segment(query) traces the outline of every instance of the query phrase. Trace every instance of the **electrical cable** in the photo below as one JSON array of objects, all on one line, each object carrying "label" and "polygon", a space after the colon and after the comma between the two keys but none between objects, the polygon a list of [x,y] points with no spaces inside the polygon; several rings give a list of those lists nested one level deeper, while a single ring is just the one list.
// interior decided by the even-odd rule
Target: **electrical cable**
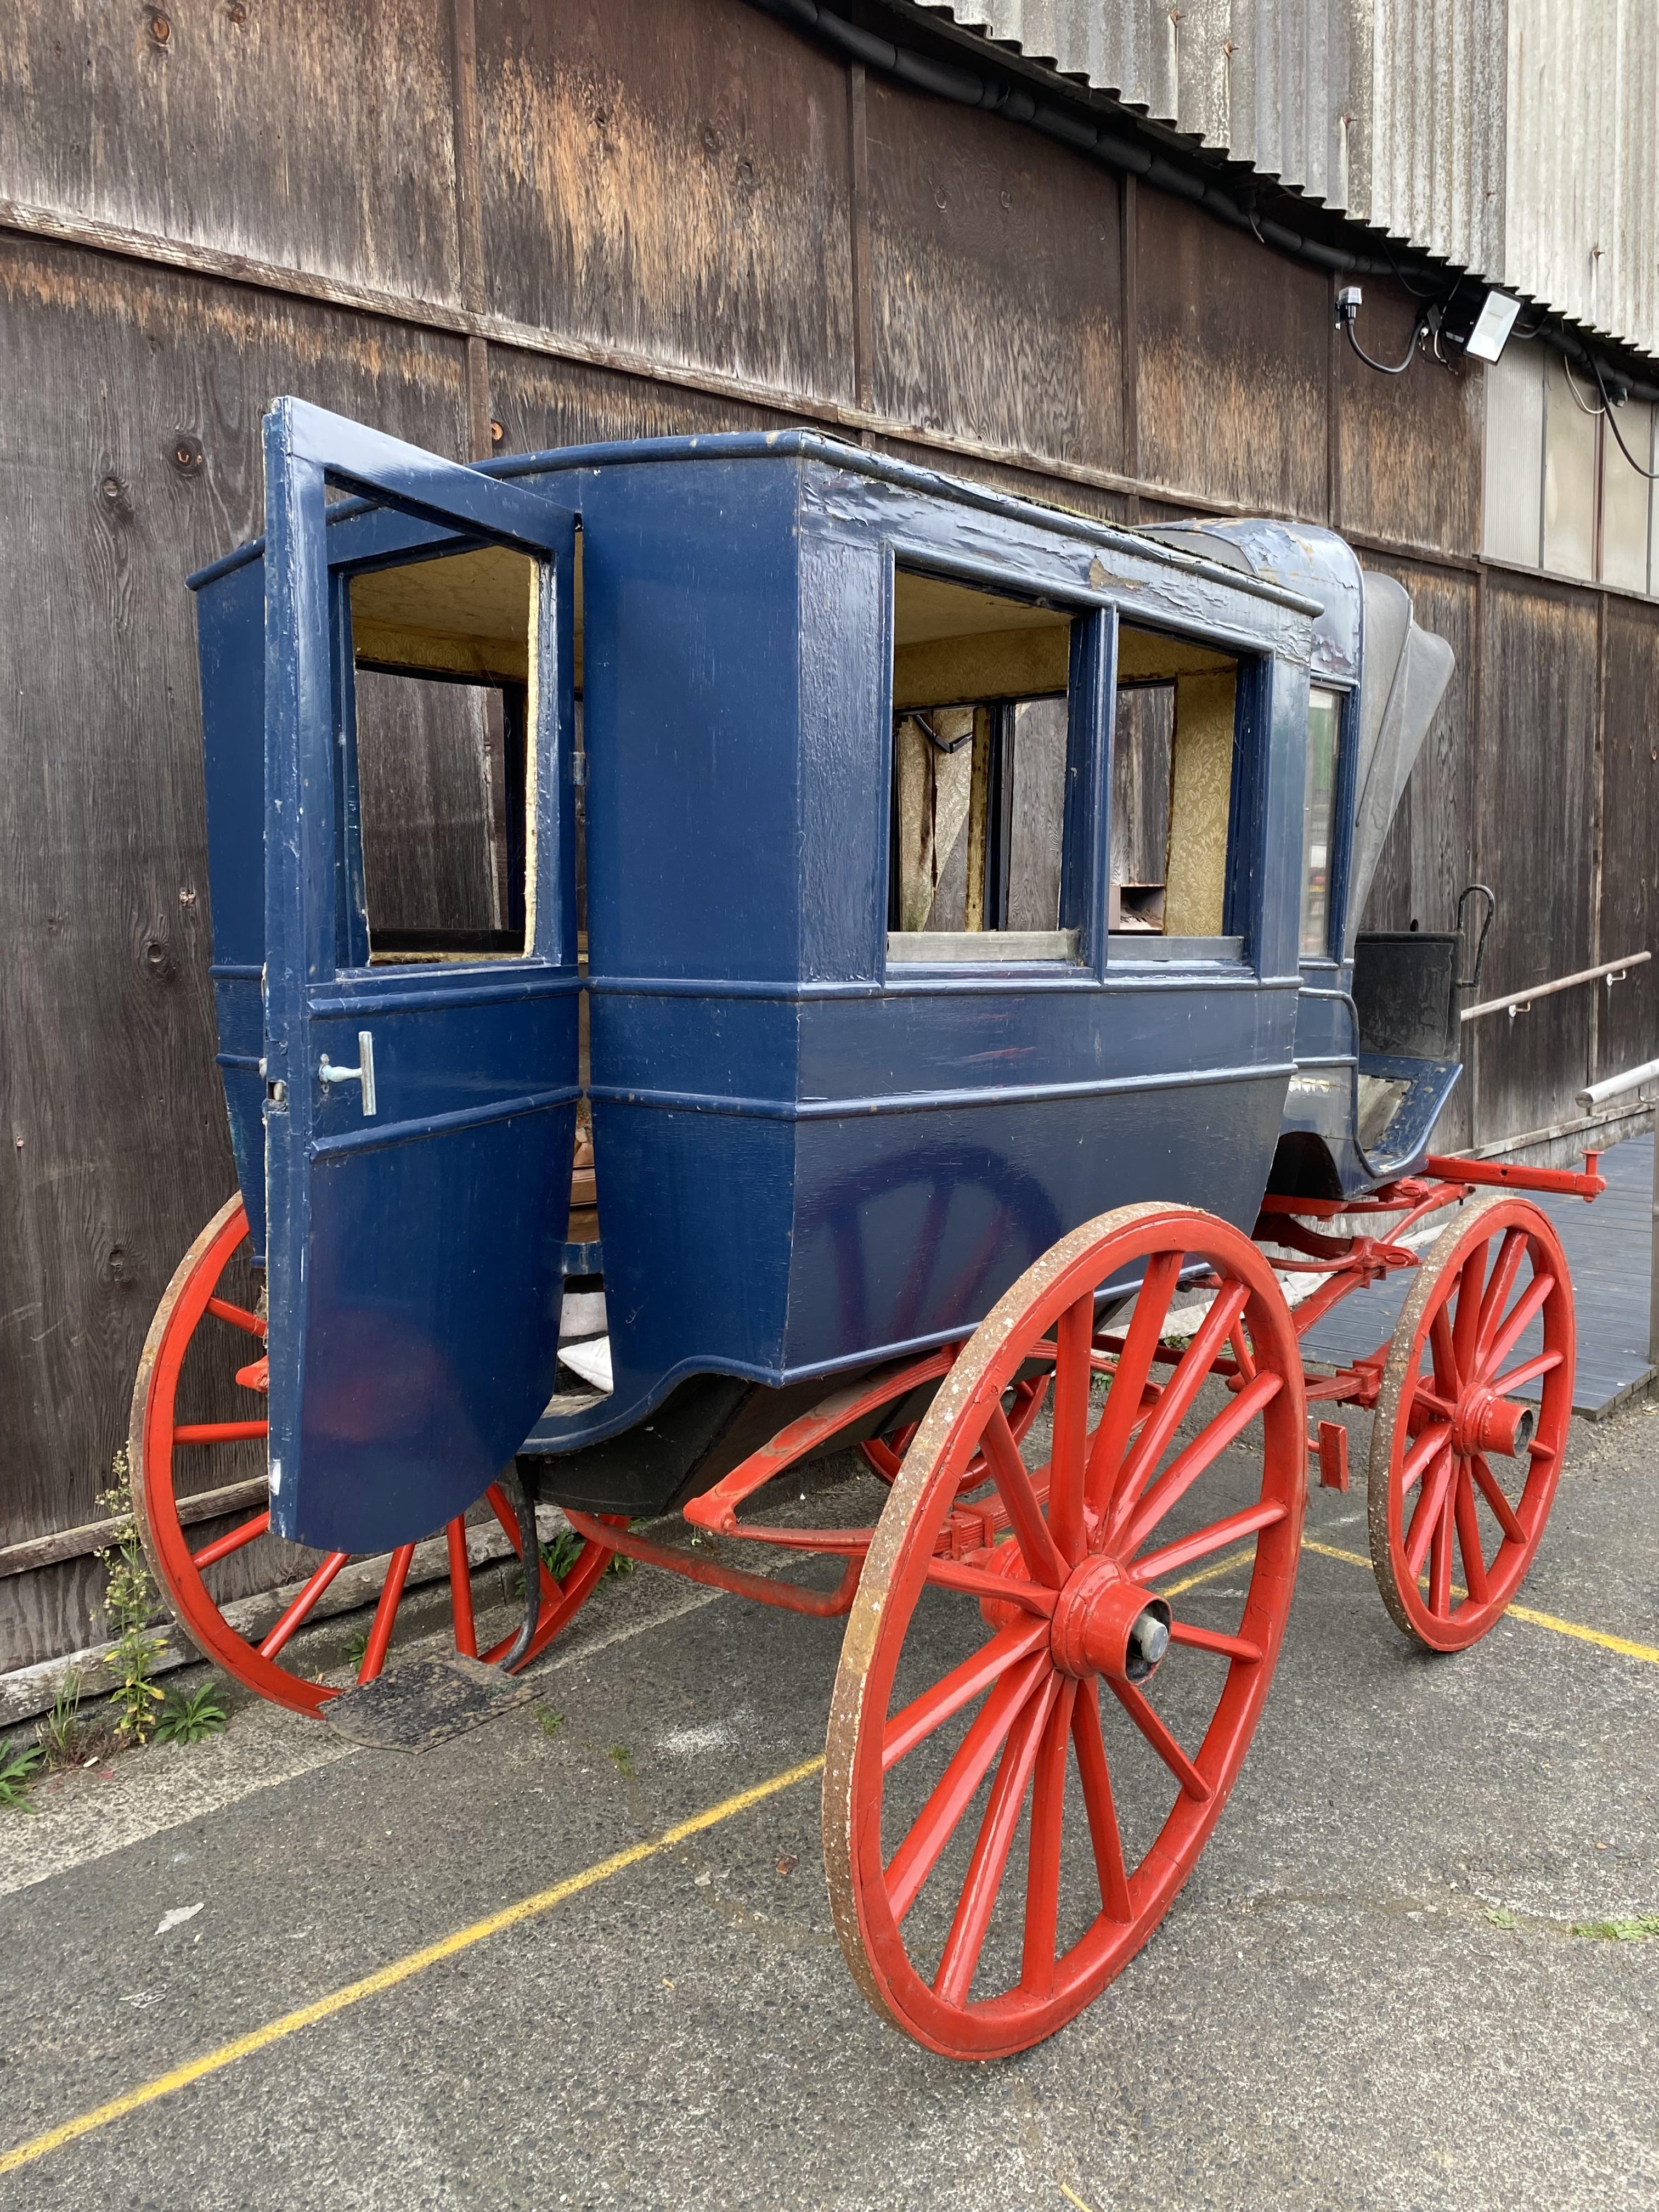
[{"label": "electrical cable", "polygon": [[1604,397],[1602,404],[1593,407],[1587,404],[1579,393],[1573,374],[1570,360],[1563,356],[1564,377],[1571,394],[1582,412],[1593,418],[1607,412]]},{"label": "electrical cable", "polygon": [[[1080,107],[1046,100],[1012,72],[967,68],[886,39],[851,23],[818,0],[750,0],[751,5],[821,39],[848,58],[929,94],[1022,124],[1192,204],[1306,266],[1348,276],[1391,278],[1414,297],[1445,300],[1452,295],[1420,293],[1408,280],[1385,241],[1382,258],[1330,246],[1258,213],[1255,193],[1246,207],[1227,190],[1150,149],[1137,134],[1138,118],[1125,114],[1121,130]],[[1516,337],[1536,337],[1570,361],[1589,365],[1601,383],[1600,363],[1567,330],[1546,327],[1550,310],[1544,307],[1532,331],[1514,332]],[[1414,355],[1427,322],[1413,333],[1413,353],[1396,368],[1370,359],[1349,328],[1349,340],[1358,357],[1380,374],[1401,374]],[[1659,384],[1619,373],[1630,398],[1659,404]],[[1435,357],[1445,363],[1435,328]]]},{"label": "electrical cable", "polygon": [[1610,404],[1599,363],[1591,356],[1591,365],[1601,393],[1607,422],[1625,459],[1637,474],[1650,482],[1659,481],[1659,471],[1645,468],[1637,462],[1625,442],[1616,418],[1616,414]]},{"label": "electrical cable", "polygon": [[1424,335],[1430,326],[1430,318],[1421,314],[1414,325],[1406,356],[1397,364],[1391,365],[1377,361],[1368,353],[1358,340],[1352,316],[1345,317],[1343,325],[1353,351],[1368,367],[1379,373],[1392,376],[1404,374],[1411,366]]}]

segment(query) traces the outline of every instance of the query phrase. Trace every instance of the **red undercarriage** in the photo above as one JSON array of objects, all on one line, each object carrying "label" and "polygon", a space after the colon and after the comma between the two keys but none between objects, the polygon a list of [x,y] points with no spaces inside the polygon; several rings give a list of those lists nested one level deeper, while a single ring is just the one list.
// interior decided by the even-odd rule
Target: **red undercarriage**
[{"label": "red undercarriage", "polygon": [[[820,1592],[726,1565],[697,1549],[661,1545],[574,1510],[567,1513],[573,1529],[595,1544],[768,1605],[822,1618],[848,1612],[875,1529],[765,1527],[738,1520],[738,1508],[769,1483],[848,1431],[948,1373],[962,1348],[958,1343],[878,1371],[836,1393],[782,1431],[683,1510],[694,1530],[844,1559],[845,1570],[834,1589]],[[1419,1263],[1419,1252],[1402,1241],[1421,1221],[1486,1187],[1594,1199],[1607,1188],[1589,1152],[1580,1172],[1430,1156],[1422,1175],[1400,1179],[1358,1200],[1325,1200],[1279,1196],[1264,1198],[1253,1235],[1282,1267],[1291,1254],[1296,1273],[1325,1274],[1327,1280],[1291,1310],[1298,1340],[1351,1291]],[[994,1491],[985,1500],[956,1504],[941,1533],[927,1578],[1003,1607],[1020,1603],[1019,1584],[987,1569],[991,1550],[1012,1524]],[[1308,1401],[1375,1407],[1389,1347],[1386,1345],[1334,1373],[1304,1376]],[[1323,1487],[1348,1488],[1347,1431],[1340,1423],[1321,1420],[1310,1439]],[[1330,1237],[1311,1224],[1371,1215],[1398,1215],[1386,1237]],[[1214,1371],[1236,1388],[1253,1371],[1242,1328],[1230,1339],[1233,1358],[1218,1361]],[[1094,1339],[1093,1365],[1112,1372],[1125,1340],[1103,1329]],[[890,1480],[902,1453],[874,1439],[864,1448],[872,1464]],[[1030,1423],[1048,1388],[1046,1381],[1030,1386],[1017,1413]],[[1157,1406],[1161,1386],[1148,1382],[1139,1419]],[[1164,1350],[1158,1362],[1170,1365],[1177,1355]],[[1042,1500],[1046,1486],[1036,1477],[1032,1487]]]}]

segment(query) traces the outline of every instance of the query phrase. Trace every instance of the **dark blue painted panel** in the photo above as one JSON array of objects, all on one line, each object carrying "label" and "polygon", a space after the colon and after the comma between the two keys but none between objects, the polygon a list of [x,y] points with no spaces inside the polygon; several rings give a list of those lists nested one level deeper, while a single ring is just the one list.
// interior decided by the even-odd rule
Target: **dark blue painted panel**
[{"label": "dark blue painted panel", "polygon": [[323,1154],[311,1170],[301,1328],[306,1365],[295,1480],[272,1497],[285,1534],[319,1548],[366,1552],[431,1532],[471,1505],[531,1426],[554,1390],[569,1178],[549,1169],[569,1159],[574,1129],[574,1093],[549,1109],[421,1138],[392,1129],[378,1150]]},{"label": "dark blue painted panel", "polygon": [[[383,1542],[425,1533],[551,1381],[547,1333],[564,1229],[575,1046],[567,769],[550,721],[540,736],[549,939],[522,968],[335,975],[342,856],[326,779],[326,570],[442,542],[536,533],[542,491],[582,514],[592,1097],[615,1394],[576,1425],[535,1431],[552,1451],[639,1419],[681,1373],[713,1369],[777,1382],[970,1328],[1017,1272],[1078,1220],[1137,1197],[1182,1199],[1249,1224],[1282,1126],[1317,1126],[1355,1176],[1346,1010],[1295,990],[1309,658],[1325,677],[1352,677],[1347,549],[1262,524],[1245,534],[1257,576],[805,435],[670,442],[506,464],[517,488],[368,440],[343,454],[343,481],[393,485],[400,508],[320,513],[317,455],[343,458],[308,416],[291,441],[297,495],[272,511],[273,608],[312,637],[310,664],[272,709],[292,755],[270,818],[276,828],[267,916],[277,982],[269,1027],[298,1101],[271,1168],[275,1212],[306,1255],[302,1450],[330,1478],[278,1518],[319,1541]],[[1085,939],[1075,969],[884,974],[890,654],[886,595],[896,557],[1050,599],[1079,613],[1073,718],[1079,794],[1067,829],[1066,909]],[[1228,930],[1244,939],[1244,961],[1105,966],[1103,936],[1112,624],[1125,617],[1227,644],[1243,658]],[[223,673],[209,718],[234,726],[238,659],[254,674],[258,560],[223,568],[202,597]],[[227,1086],[252,1172],[246,978],[225,977],[219,994]],[[386,1106],[370,1130],[349,1091],[310,1083],[317,1056],[354,1061],[358,1028],[374,1031]],[[210,728],[235,788],[215,822],[216,865],[265,826],[246,762]],[[1313,1104],[1285,1105],[1292,1054],[1334,1078]],[[555,660],[568,686],[568,603],[560,602]],[[398,1404],[361,1381],[372,1347]],[[441,1284],[438,1252],[465,1254]]]},{"label": "dark blue painted panel", "polygon": [[744,974],[783,979],[798,974],[801,860],[798,825],[799,645],[794,527],[796,467],[787,459],[764,469],[709,462],[692,470],[623,467],[583,483],[584,725],[589,765],[586,851],[590,972],[680,976]]},{"label": "dark blue painted panel", "polygon": [[[576,1098],[577,1015],[570,757],[574,516],[523,488],[501,485],[294,401],[280,401],[266,418],[264,987],[271,1516],[278,1534],[328,1548],[363,1551],[412,1540],[480,1496],[550,1394],[556,1369]],[[329,480],[382,495],[418,523],[458,523],[536,554],[542,576],[534,702],[534,940],[522,962],[343,971],[354,944],[355,810],[339,766],[344,684],[330,580],[325,485]]]}]

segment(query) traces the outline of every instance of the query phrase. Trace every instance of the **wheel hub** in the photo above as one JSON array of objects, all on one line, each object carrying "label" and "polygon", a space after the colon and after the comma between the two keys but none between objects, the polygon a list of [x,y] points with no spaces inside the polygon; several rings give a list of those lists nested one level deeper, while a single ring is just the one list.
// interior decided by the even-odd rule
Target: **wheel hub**
[{"label": "wheel hub", "polygon": [[1466,1455],[1477,1452],[1516,1457],[1524,1454],[1535,1432],[1537,1416],[1534,1407],[1510,1401],[1488,1389],[1471,1393],[1459,1407],[1453,1425],[1453,1446]]},{"label": "wheel hub", "polygon": [[1080,1679],[1102,1674],[1126,1682],[1141,1683],[1150,1677],[1167,1651],[1170,1638],[1170,1612],[1168,1604],[1124,1575],[1114,1561],[1098,1557],[1084,1561],[1071,1575],[1056,1603],[1051,1631],[1051,1650],[1055,1666],[1063,1674]]}]

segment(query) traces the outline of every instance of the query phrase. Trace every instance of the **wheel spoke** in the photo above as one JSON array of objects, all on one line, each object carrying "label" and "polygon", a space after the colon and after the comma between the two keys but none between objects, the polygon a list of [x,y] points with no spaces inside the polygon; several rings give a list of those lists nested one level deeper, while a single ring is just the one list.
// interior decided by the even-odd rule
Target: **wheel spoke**
[{"label": "wheel spoke", "polygon": [[1451,1609],[1451,1570],[1454,1520],[1452,1507],[1452,1486],[1448,1484],[1448,1493],[1435,1522],[1430,1552],[1429,1602],[1431,1610],[1443,1620],[1449,1617]]},{"label": "wheel spoke", "polygon": [[1133,1912],[1106,1753],[1102,1735],[1095,1682],[1082,1682],[1073,1711],[1073,1735],[1103,1910],[1107,1917],[1124,1923],[1132,1919]]},{"label": "wheel spoke", "polygon": [[1233,1442],[1281,1389],[1281,1377],[1269,1371],[1255,1376],[1182,1452],[1146,1492],[1117,1544],[1126,1555],[1139,1549],[1176,1503],[1228,1445]]},{"label": "wheel spoke", "polygon": [[1437,1309],[1431,1320],[1430,1339],[1437,1395],[1449,1405],[1455,1405],[1461,1392],[1461,1370],[1454,1345],[1448,1305],[1443,1302]]},{"label": "wheel spoke", "polygon": [[1531,1285],[1504,1322],[1483,1358],[1483,1370],[1488,1373],[1502,1366],[1556,1285],[1553,1274],[1547,1272],[1535,1275]]},{"label": "wheel spoke", "polygon": [[1473,1477],[1508,1539],[1518,1544],[1527,1541],[1525,1530],[1508,1498],[1498,1483],[1483,1454],[1476,1453],[1471,1462]]},{"label": "wheel spoke", "polygon": [[320,1597],[347,1563],[350,1554],[339,1551],[327,1555],[310,1577],[259,1646],[260,1656],[268,1660],[274,1659],[307,1618]]},{"label": "wheel spoke", "polygon": [[205,1310],[236,1328],[263,1340],[267,1336],[267,1322],[258,1315],[215,1295],[209,1297]]},{"label": "wheel spoke", "polygon": [[197,1569],[204,1569],[253,1541],[269,1528],[269,1509],[265,1508],[234,1529],[191,1555]]},{"label": "wheel spoke", "polygon": [[1506,1229],[1485,1296],[1480,1302],[1480,1319],[1474,1334],[1477,1363],[1486,1350],[1515,1286],[1515,1279],[1527,1249],[1527,1231],[1523,1229]]},{"label": "wheel spoke", "polygon": [[457,1516],[446,1526],[454,1641],[457,1653],[476,1658],[477,1652],[470,1570],[464,1517]]},{"label": "wheel spoke", "polygon": [[1033,1786],[1021,1979],[1023,1986],[1043,1996],[1052,1990],[1058,1929],[1058,1899],[1066,1781],[1073,1709],[1079,1685],[1075,1680],[1065,1680],[1047,1722],[1036,1761]]},{"label": "wheel spoke", "polygon": [[929,1561],[927,1575],[928,1583],[1005,1604],[1011,1603],[1048,1619],[1054,1612],[1057,1594],[1052,1586],[1026,1583],[1012,1577],[993,1575],[962,1562],[936,1557]]},{"label": "wheel spoke", "polygon": [[973,1856],[933,1984],[936,1994],[946,2003],[960,2005],[967,2002],[1049,1714],[1059,1695],[1060,1678],[1051,1672],[1042,1689],[1018,1717],[1005,1745],[975,1843]]},{"label": "wheel spoke", "polygon": [[1480,1541],[1474,1491],[1468,1463],[1460,1461],[1455,1480],[1454,1508],[1458,1547],[1463,1563],[1464,1578],[1470,1601],[1479,1605],[1486,1602],[1491,1592]]},{"label": "wheel spoke", "polygon": [[1054,1547],[1066,1563],[1075,1563],[1085,1551],[1084,1489],[1094,1322],[1094,1300],[1091,1290],[1061,1314],[1055,1333],[1057,1345],[1048,1494],[1048,1526]]},{"label": "wheel spoke", "polygon": [[1176,1618],[1170,1624],[1171,1642],[1224,1656],[1249,1663],[1258,1663],[1263,1656],[1261,1646],[1244,1638],[1203,1627]]},{"label": "wheel spoke", "polygon": [[[1064,1585],[1068,1568],[1036,1496],[1005,1411],[999,1402],[993,1409],[981,1443],[1031,1579],[1056,1590]],[[1086,1412],[1087,1369],[1085,1365],[1083,1404]],[[1051,1485],[1049,1494],[1052,1512],[1054,1494]]]},{"label": "wheel spoke", "polygon": [[1247,1340],[1247,1334],[1241,1319],[1230,1332],[1228,1340],[1241,1378],[1247,1382],[1253,1379],[1256,1373],[1255,1362]]},{"label": "wheel spoke", "polygon": [[394,1549],[371,1627],[357,1677],[360,1685],[376,1680],[383,1668],[415,1548],[411,1542]]},{"label": "wheel spoke", "polygon": [[1451,1434],[1450,1422],[1438,1422],[1420,1435],[1404,1463],[1401,1480],[1402,1509],[1404,1497],[1416,1483],[1425,1469],[1448,1443]]},{"label": "wheel spoke", "polygon": [[1206,1802],[1214,1793],[1139,1690],[1133,1685],[1107,1676],[1102,1677],[1146,1741],[1180,1784],[1184,1794],[1198,1802]]},{"label": "wheel spoke", "polygon": [[1049,1632],[1046,1621],[1035,1620],[1006,1629],[889,1720],[883,1738],[883,1771],[886,1771],[1007,1670],[1047,1642]]},{"label": "wheel spoke", "polygon": [[176,1426],[172,1433],[174,1444],[201,1445],[265,1437],[268,1433],[268,1421],[262,1419],[191,1424]]},{"label": "wheel spoke", "polygon": [[1248,1285],[1237,1282],[1223,1285],[1179,1361],[1117,1479],[1108,1535],[1133,1511],[1139,1492],[1152,1473],[1213,1366],[1216,1357],[1249,1299]]},{"label": "wheel spoke", "polygon": [[975,1720],[885,1870],[890,1904],[896,1920],[903,1920],[1018,1716],[1043,1683],[1055,1679],[1046,1656],[1038,1655],[1004,1674]]},{"label": "wheel spoke", "polygon": [[902,1462],[900,1455],[881,1437],[872,1437],[861,1442],[860,1448],[868,1464],[883,1479],[890,1482],[896,1478]]},{"label": "wheel spoke", "polygon": [[1449,1444],[1444,1445],[1421,1490],[1405,1545],[1406,1561],[1410,1576],[1415,1580],[1421,1573],[1431,1540],[1443,1517],[1454,1462]]},{"label": "wheel spoke", "polygon": [[1452,1339],[1459,1376],[1466,1381],[1474,1374],[1476,1364],[1475,1346],[1486,1279],[1489,1242],[1480,1241],[1472,1248],[1459,1271],[1455,1295]]},{"label": "wheel spoke", "polygon": [[1135,1579],[1150,1583],[1241,1540],[1244,1536],[1279,1522],[1285,1517],[1286,1508],[1279,1502],[1264,1502],[1220,1520],[1133,1561]]},{"label": "wheel spoke", "polygon": [[1562,1364],[1562,1354],[1558,1352],[1544,1352],[1495,1380],[1491,1387],[1500,1396],[1510,1396],[1527,1383]]},{"label": "wheel spoke", "polygon": [[1108,1391],[1105,1409],[1095,1433],[1085,1479],[1085,1512],[1097,1521],[1103,1516],[1114,1493],[1116,1480],[1133,1431],[1141,1414],[1141,1402],[1179,1273],[1182,1255],[1161,1252],[1147,1266],[1123,1347]]}]

